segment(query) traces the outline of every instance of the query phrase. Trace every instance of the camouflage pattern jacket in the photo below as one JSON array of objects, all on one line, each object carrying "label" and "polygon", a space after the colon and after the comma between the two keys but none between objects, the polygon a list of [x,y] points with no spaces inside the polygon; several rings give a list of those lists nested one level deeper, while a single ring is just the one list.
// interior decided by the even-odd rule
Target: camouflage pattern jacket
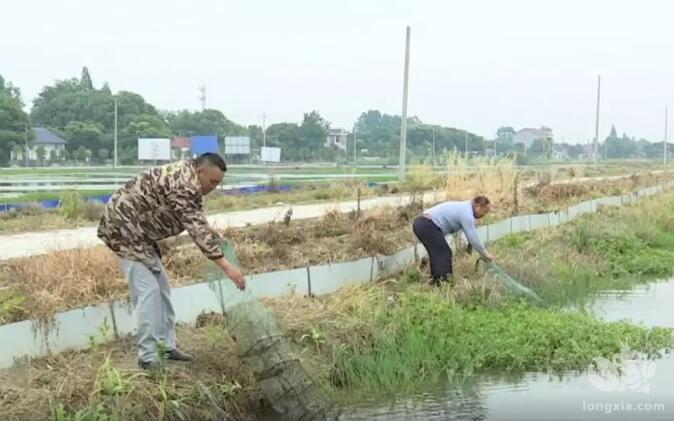
[{"label": "camouflage pattern jacket", "polygon": [[129,181],[112,196],[107,205],[98,227],[98,237],[121,258],[141,262],[157,274],[161,269],[160,260],[156,258],[155,246],[157,241],[177,235],[186,230],[207,258],[216,259],[223,256],[220,247],[221,237],[208,223],[202,208],[202,192],[196,169],[196,164],[192,159],[149,169]]}]

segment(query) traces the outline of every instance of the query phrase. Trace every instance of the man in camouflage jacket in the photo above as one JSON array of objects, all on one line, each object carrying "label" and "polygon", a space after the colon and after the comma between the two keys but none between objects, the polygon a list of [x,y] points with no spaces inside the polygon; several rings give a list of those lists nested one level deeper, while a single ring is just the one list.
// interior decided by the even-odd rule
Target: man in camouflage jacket
[{"label": "man in camouflage jacket", "polygon": [[208,224],[202,208],[202,197],[212,191],[221,181],[226,171],[226,164],[218,154],[207,153],[194,160],[184,161],[150,169],[129,181],[113,195],[108,203],[98,228],[98,237],[120,258],[120,265],[129,283],[138,321],[138,359],[140,367],[148,369],[154,366],[159,358],[157,345],[161,342],[167,359],[191,361],[193,357],[176,349],[175,326],[175,315],[170,298],[170,287],[156,241],[177,235],[186,230],[205,256],[214,261],[241,290],[245,288],[244,275],[222,255],[220,235]]}]

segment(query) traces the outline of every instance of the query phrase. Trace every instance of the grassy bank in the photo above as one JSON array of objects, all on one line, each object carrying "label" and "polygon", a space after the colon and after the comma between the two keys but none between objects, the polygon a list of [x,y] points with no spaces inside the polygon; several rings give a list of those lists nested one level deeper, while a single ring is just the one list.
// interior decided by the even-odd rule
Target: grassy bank
[{"label": "grassy bank", "polygon": [[548,302],[563,304],[580,301],[594,292],[609,289],[626,289],[639,282],[672,275],[674,270],[674,194],[667,193],[631,206],[620,208],[608,207],[593,215],[586,215],[575,222],[545,231],[519,234],[507,237],[496,243],[492,250],[499,258],[499,262],[517,279],[533,287]]},{"label": "grassy bank", "polygon": [[[613,357],[626,343],[633,350],[653,354],[672,345],[672,329],[650,329],[625,322],[602,322],[580,311],[569,311],[561,306],[533,307],[510,298],[501,286],[473,271],[474,257],[458,251],[456,259],[457,275],[455,287],[429,288],[422,273],[414,267],[399,277],[310,299],[295,296],[264,300],[278,317],[281,326],[308,370],[335,396],[367,392],[401,392],[418,390],[433,382],[495,372],[518,374],[531,370],[561,374],[568,370],[584,370],[596,356]],[[185,349],[195,354],[198,360],[191,365],[170,364],[159,377],[151,378],[135,370],[135,350],[129,338],[106,345],[92,344],[90,351],[69,353],[24,363],[13,369],[0,371],[0,419],[45,419],[51,414],[58,420],[165,419],[213,419],[226,412],[235,420],[264,408],[250,372],[239,362],[221,316],[202,317],[196,328],[179,328],[179,340]],[[671,273],[674,245],[669,216],[674,208],[674,193],[652,198],[632,207],[608,210],[564,226],[534,233],[504,238],[491,248],[501,261],[514,275],[548,299],[561,305],[603,288],[628,287],[632,284]]]},{"label": "grassy bank", "polygon": [[496,306],[472,303],[473,305],[449,301],[442,293],[430,292],[423,289],[412,288],[399,292],[393,305],[389,298],[377,300],[372,310],[362,315],[372,321],[367,325],[370,337],[362,342],[351,342],[335,350],[335,360],[330,379],[333,384],[351,389],[374,390],[396,393],[421,389],[429,384],[449,379],[455,381],[477,373],[492,372],[521,374],[526,371],[539,371],[560,374],[568,370],[583,370],[598,356],[608,357],[620,351],[621,344],[627,343],[634,349],[655,355],[660,349],[671,345],[671,329],[648,329],[627,323],[604,323],[584,314],[571,314],[565,310],[533,308],[523,304],[506,303]]},{"label": "grassy bank", "polygon": [[[326,354],[333,356],[328,366],[323,366],[324,380],[340,388],[396,392],[422,388],[430,382],[460,378],[482,372],[522,372],[530,370],[558,373],[586,368],[596,356],[612,356],[626,344],[632,349],[654,355],[660,349],[672,347],[672,329],[649,329],[624,322],[607,323],[594,319],[582,310],[596,292],[607,289],[628,289],[637,284],[674,274],[674,227],[673,223],[674,194],[669,193],[627,208],[607,208],[598,214],[582,218],[574,223],[548,230],[506,237],[490,248],[512,275],[532,288],[553,306],[541,308],[514,301],[501,284],[474,271],[475,258],[460,252],[456,259],[457,273],[455,286],[433,291],[423,284],[424,277],[416,270],[375,287],[342,292],[318,304],[301,304],[302,309],[276,307],[297,337],[315,344],[317,365]],[[568,311],[570,304],[578,311]]]},{"label": "grassy bank", "polygon": [[[648,329],[627,323],[604,323],[582,314],[572,314],[559,309],[532,308],[517,302],[503,302],[497,305],[475,300],[470,305],[453,299],[449,290],[432,289],[420,283],[414,271],[393,281],[344,290],[329,296],[315,298],[287,297],[266,302],[277,315],[287,337],[306,368],[335,400],[364,393],[405,393],[419,390],[434,382],[450,378],[457,380],[483,372],[521,373],[525,370],[561,372],[565,370],[585,369],[595,356],[612,357],[626,342],[632,349],[654,354],[671,343],[671,329]],[[178,337],[183,348],[196,356],[194,364],[168,363],[158,376],[149,376],[136,368],[134,341],[130,338],[103,345],[92,343],[88,351],[71,352],[21,363],[9,370],[0,370],[0,418],[10,420],[41,419],[99,421],[157,419],[181,420],[194,419],[218,419],[245,420],[267,408],[251,373],[235,353],[235,346],[223,325],[222,316],[201,317],[195,328],[179,327]]]}]

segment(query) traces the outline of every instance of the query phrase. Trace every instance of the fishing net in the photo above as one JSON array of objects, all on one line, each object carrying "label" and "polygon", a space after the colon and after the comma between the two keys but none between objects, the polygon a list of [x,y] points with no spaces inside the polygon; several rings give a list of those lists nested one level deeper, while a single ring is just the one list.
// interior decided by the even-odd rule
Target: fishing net
[{"label": "fishing net", "polygon": [[[304,421],[323,420],[327,418],[326,398],[312,379],[307,373],[278,326],[274,315],[249,290],[239,291],[235,286],[219,269],[212,267],[206,271],[206,278],[220,305],[226,321],[226,328],[235,341],[237,353],[247,364],[253,372],[260,388],[273,409],[286,419]],[[239,265],[234,249],[228,241],[224,240],[221,246],[224,255],[232,264]]]},{"label": "fishing net", "polygon": [[515,295],[523,296],[530,300],[533,303],[540,305],[544,305],[544,302],[535,292],[518,282],[513,278],[499,266],[493,262],[484,263],[480,258],[476,263],[476,269],[481,262],[485,265],[484,272],[484,276],[495,280],[504,284],[509,291]]}]

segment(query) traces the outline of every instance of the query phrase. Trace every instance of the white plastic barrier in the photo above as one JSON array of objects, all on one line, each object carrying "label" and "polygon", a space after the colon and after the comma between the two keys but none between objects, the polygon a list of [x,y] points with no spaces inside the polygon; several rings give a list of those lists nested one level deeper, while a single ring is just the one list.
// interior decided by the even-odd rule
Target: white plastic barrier
[{"label": "white plastic barrier", "polygon": [[[0,343],[2,347],[0,354],[0,368],[10,367],[16,360],[25,357],[38,357],[71,349],[82,349],[88,347],[92,339],[98,342],[108,340],[132,333],[136,330],[136,322],[130,304],[124,300],[72,310],[55,315],[53,323],[46,325],[33,321],[24,321],[0,326]],[[282,296],[291,294],[316,295],[331,293],[349,284],[355,285],[397,274],[426,255],[425,249],[417,243],[390,256],[369,257],[355,261],[258,274],[247,277],[248,287],[256,297]],[[507,235],[566,223],[586,213],[593,212],[603,205],[626,205],[634,203],[638,198],[651,196],[674,186],[674,181],[630,194],[603,198],[581,203],[564,210],[543,214],[517,216],[478,228],[478,234],[483,241],[495,241]],[[172,290],[172,298],[178,322],[193,324],[202,312],[220,312],[221,308],[214,291],[207,282],[179,288]],[[454,248],[453,237],[447,236],[448,243]]]},{"label": "white plastic barrier", "polygon": [[529,215],[518,215],[520,216],[515,216],[511,218],[511,233],[525,232],[530,230],[530,224]]},{"label": "white plastic barrier", "polygon": [[512,222],[510,217],[508,219],[492,224],[488,226],[489,236],[489,241],[496,241],[512,233]]},{"label": "white plastic barrier", "polygon": [[550,227],[549,214],[536,214],[534,215],[529,215],[529,226],[530,230],[535,230],[543,228],[547,228]]},{"label": "white plastic barrier", "polygon": [[[332,264],[328,265],[314,266],[309,268],[310,280],[317,280],[310,283],[310,291],[312,295],[321,295],[334,292],[345,286],[362,284],[371,281],[374,271],[375,259],[370,257],[356,261]],[[414,256],[412,246],[412,260]]]},{"label": "white plastic barrier", "polygon": [[550,227],[555,227],[561,224],[561,213],[559,212],[551,212],[549,215]]}]

